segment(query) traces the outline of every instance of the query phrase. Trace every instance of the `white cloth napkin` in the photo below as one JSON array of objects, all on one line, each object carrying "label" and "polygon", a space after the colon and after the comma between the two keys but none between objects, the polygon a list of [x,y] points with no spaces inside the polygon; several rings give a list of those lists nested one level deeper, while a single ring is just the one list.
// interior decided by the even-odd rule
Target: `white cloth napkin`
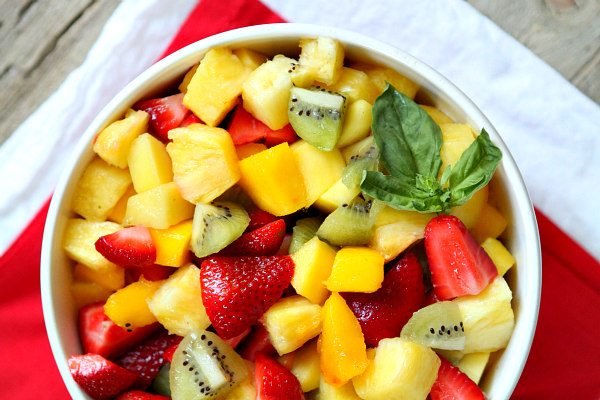
[{"label": "white cloth napkin", "polygon": [[[356,0],[315,0],[295,1],[263,0],[267,5],[289,21],[333,26],[358,32],[391,44],[421,59],[445,75],[474,100],[500,132],[514,156],[524,176],[535,205],[600,260],[600,171],[600,107],[582,94],[555,71],[465,2],[458,0],[413,1],[409,0],[382,0],[375,2]],[[162,1],[152,0],[142,2],[126,0],[116,10],[84,62],[42,106],[23,123],[0,149],[0,180],[5,193],[0,200],[0,255],[26,225],[53,189],[61,170],[62,162],[89,122],[116,92],[157,58],[195,4],[193,0]]]}]

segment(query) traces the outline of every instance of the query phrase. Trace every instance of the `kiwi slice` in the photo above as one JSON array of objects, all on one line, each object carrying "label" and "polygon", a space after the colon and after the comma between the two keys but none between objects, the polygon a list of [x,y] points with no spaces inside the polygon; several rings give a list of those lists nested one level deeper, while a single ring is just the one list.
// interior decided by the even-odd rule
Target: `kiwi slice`
[{"label": "kiwi slice", "polygon": [[154,379],[152,383],[152,388],[155,393],[165,396],[170,397],[171,395],[169,373],[170,375],[170,364],[167,363],[160,368],[158,373]]},{"label": "kiwi slice", "polygon": [[435,349],[452,350],[463,350],[465,346],[465,335],[461,312],[457,304],[447,301],[443,301],[432,304],[417,311],[413,315],[403,328],[401,332],[401,337],[424,345]]},{"label": "kiwi slice", "polygon": [[200,203],[196,205],[193,222],[191,242],[191,246],[192,250],[197,257],[205,257],[221,250],[241,236],[249,224],[250,219],[246,211],[240,206],[231,202],[214,202],[211,204],[204,204]]},{"label": "kiwi slice", "polygon": [[292,236],[289,248],[289,254],[293,254],[299,249],[307,242],[315,236],[318,229],[322,222],[322,219],[317,217],[299,219],[296,224],[293,228]]},{"label": "kiwi slice", "polygon": [[306,89],[295,87],[291,89],[288,114],[290,123],[297,134],[307,142],[320,149],[326,151],[331,151],[335,146],[339,138],[342,129],[345,99],[342,95],[317,88]]},{"label": "kiwi slice", "polygon": [[248,374],[248,370],[243,359],[235,352],[231,346],[214,333],[206,331],[192,333],[186,336],[179,345],[173,357],[170,369],[170,385],[172,400],[222,399],[231,391],[234,386],[244,380]]},{"label": "kiwi slice", "polygon": [[382,208],[378,207],[373,208],[373,200],[364,200],[358,197],[348,204],[343,204],[326,217],[316,233],[318,237],[332,245],[338,246],[351,245],[363,245],[369,242],[373,233],[373,227],[377,212]]},{"label": "kiwi slice", "polygon": [[359,187],[362,181],[364,171],[374,171],[378,169],[379,151],[375,144],[372,144],[369,148],[356,155],[352,155],[348,164],[345,168],[342,174],[342,181],[349,189],[353,189]]}]

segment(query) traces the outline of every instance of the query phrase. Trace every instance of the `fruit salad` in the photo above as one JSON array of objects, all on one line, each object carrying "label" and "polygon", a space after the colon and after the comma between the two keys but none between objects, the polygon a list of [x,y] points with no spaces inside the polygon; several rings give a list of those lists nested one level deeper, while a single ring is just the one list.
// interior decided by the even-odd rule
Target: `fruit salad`
[{"label": "fruit salad", "polygon": [[93,145],[95,156],[82,173],[72,198],[72,216],[66,224],[62,247],[73,263],[72,295],[78,310],[82,354],[69,357],[68,364],[75,382],[93,399],[245,399],[278,400],[315,399],[484,399],[479,384],[493,355],[507,346],[514,327],[511,289],[503,277],[516,262],[500,238],[508,223],[498,207],[492,179],[502,155],[484,130],[477,132],[424,102],[417,85],[393,69],[345,59],[343,46],[332,38],[301,39],[299,59],[277,54],[271,58],[246,48],[213,48],[163,97],[142,100],[96,135]]}]

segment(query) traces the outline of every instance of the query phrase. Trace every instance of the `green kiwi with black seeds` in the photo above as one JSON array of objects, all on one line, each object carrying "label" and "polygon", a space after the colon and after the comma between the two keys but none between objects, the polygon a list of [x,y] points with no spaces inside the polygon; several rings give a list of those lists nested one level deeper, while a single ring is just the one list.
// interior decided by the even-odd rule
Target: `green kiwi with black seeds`
[{"label": "green kiwi with black seeds", "polygon": [[450,301],[442,301],[427,306],[415,312],[403,328],[401,332],[401,337],[435,349],[452,350],[463,350],[465,346],[465,334],[461,311],[457,305]]},{"label": "green kiwi with black seeds", "polygon": [[373,200],[367,200],[357,197],[349,203],[339,207],[327,216],[317,231],[317,235],[320,239],[325,241],[334,246],[354,246],[367,244],[370,240],[373,234],[373,228],[376,216],[381,207],[373,207]]},{"label": "green kiwi with black seeds", "polygon": [[299,249],[307,242],[314,237],[321,224],[323,220],[317,217],[307,218],[300,219],[295,223],[297,224],[293,227],[293,231],[288,253],[293,254]]},{"label": "green kiwi with black seeds", "polygon": [[192,250],[197,257],[205,257],[221,250],[241,236],[249,224],[250,219],[246,211],[240,206],[231,202],[214,202],[211,204],[197,204],[195,210],[192,229],[191,246]]}]

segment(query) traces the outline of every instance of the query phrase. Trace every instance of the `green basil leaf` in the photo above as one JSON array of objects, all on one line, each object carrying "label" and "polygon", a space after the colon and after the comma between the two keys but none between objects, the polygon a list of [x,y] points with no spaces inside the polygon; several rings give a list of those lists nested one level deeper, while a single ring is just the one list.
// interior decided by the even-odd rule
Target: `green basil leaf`
[{"label": "green basil leaf", "polygon": [[376,100],[372,109],[373,120],[372,129],[375,141],[380,151],[382,164],[390,174],[396,177],[403,177],[414,182],[417,174],[427,177],[437,177],[441,165],[440,150],[442,142],[441,130],[426,112],[412,100],[398,91],[389,82],[387,88]]},{"label": "green basil leaf", "polygon": [[456,206],[461,205],[470,199],[475,192],[485,186],[491,179],[502,156],[501,150],[492,143],[487,132],[483,129],[476,139],[463,153],[458,161],[452,168],[448,178],[448,187],[450,191],[450,206]]}]

